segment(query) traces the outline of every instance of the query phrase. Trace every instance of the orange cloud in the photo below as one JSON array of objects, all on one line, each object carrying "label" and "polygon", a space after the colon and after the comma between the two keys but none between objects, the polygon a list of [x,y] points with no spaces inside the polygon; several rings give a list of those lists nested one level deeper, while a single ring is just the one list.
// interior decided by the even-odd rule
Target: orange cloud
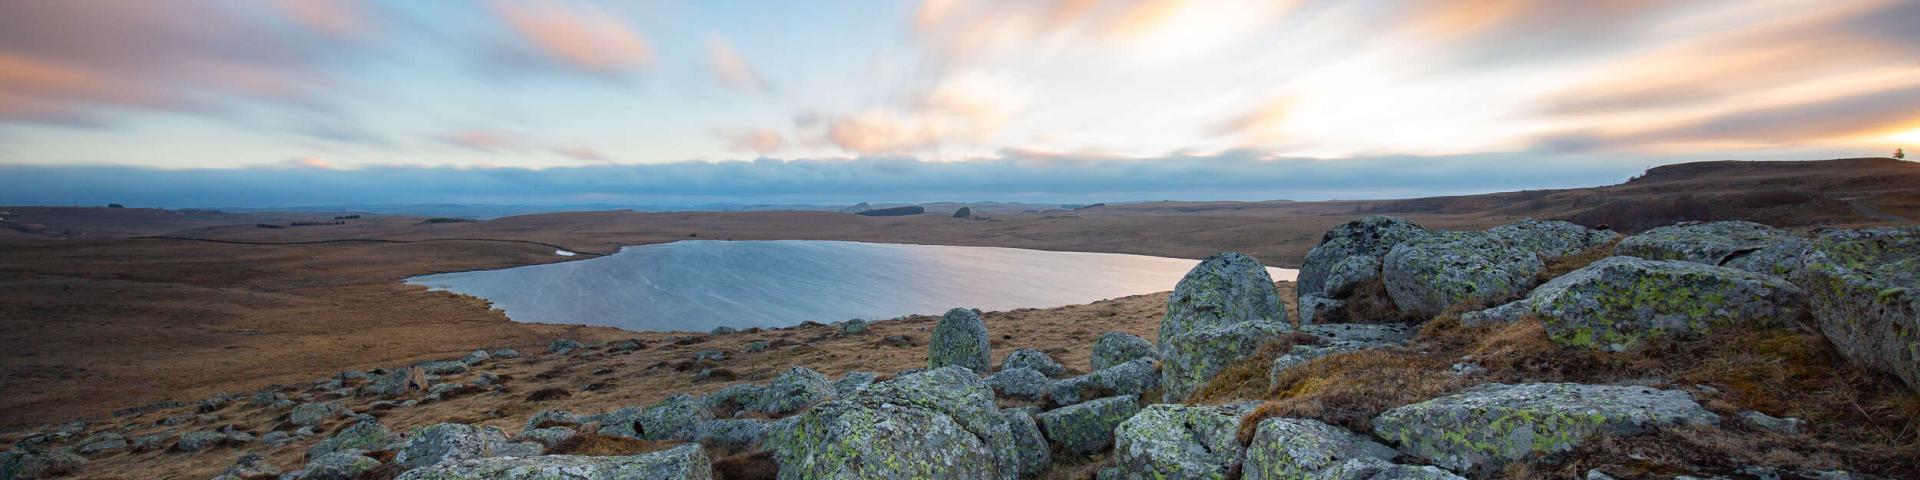
[{"label": "orange cloud", "polygon": [[785,149],[788,143],[784,136],[778,132],[770,129],[753,129],[745,131],[721,134],[727,141],[728,147],[735,150],[750,151],[763,156],[771,155]]},{"label": "orange cloud", "polygon": [[288,18],[314,31],[332,38],[342,40],[358,39],[371,32],[372,26],[369,17],[361,9],[361,5],[353,0],[273,0],[272,4],[282,10]]},{"label": "orange cloud", "polygon": [[724,84],[737,90],[756,92],[767,89],[767,82],[733,48],[728,42],[721,38],[715,37],[709,41],[708,58],[709,66],[715,76]]},{"label": "orange cloud", "polygon": [[516,134],[487,130],[467,130],[455,132],[439,138],[449,144],[483,152],[497,152],[511,150],[521,150],[526,148],[527,142]]},{"label": "orange cloud", "polygon": [[572,7],[557,3],[530,3],[506,1],[492,2],[495,12],[506,24],[536,51],[559,63],[588,71],[606,74],[618,73],[649,67],[652,63],[655,53],[650,43],[619,16],[590,6]]},{"label": "orange cloud", "polygon": [[559,147],[552,149],[554,152],[566,157],[578,160],[598,162],[606,162],[611,160],[607,156],[596,150],[587,147],[579,146],[573,146],[571,147]]},{"label": "orange cloud", "polygon": [[287,163],[292,166],[300,168],[331,170],[337,168],[332,162],[316,157],[302,157],[289,160]]},{"label": "orange cloud", "polygon": [[1293,114],[1296,99],[1292,97],[1283,97],[1264,104],[1238,117],[1228,120],[1215,129],[1217,134],[1242,136],[1254,142],[1270,142],[1284,137],[1286,124]]}]

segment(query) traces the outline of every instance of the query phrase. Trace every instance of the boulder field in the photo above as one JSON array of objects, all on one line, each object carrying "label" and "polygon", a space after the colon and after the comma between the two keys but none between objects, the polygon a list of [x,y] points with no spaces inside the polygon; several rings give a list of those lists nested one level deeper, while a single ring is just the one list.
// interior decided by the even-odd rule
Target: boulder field
[{"label": "boulder field", "polygon": [[[1296,369],[1322,367],[1357,355],[1425,349],[1421,322],[1457,322],[1456,329],[1536,322],[1554,347],[1597,355],[1631,354],[1659,342],[1697,340],[1717,333],[1809,328],[1824,336],[1839,356],[1914,393],[1920,384],[1920,228],[1823,231],[1807,236],[1744,222],[1687,223],[1626,237],[1565,222],[1528,220],[1472,233],[1430,230],[1397,218],[1375,216],[1335,226],[1308,256],[1299,280],[1297,322],[1259,261],[1230,251],[1204,259],[1172,289],[1153,340],[1115,331],[1098,335],[1086,365],[1065,365],[1041,349],[1015,349],[994,368],[990,351],[996,343],[977,309],[953,308],[935,323],[923,348],[926,367],[887,374],[854,370],[835,379],[805,366],[790,366],[763,384],[745,383],[599,411],[484,412],[524,423],[517,432],[453,421],[395,432],[382,418],[426,402],[506,390],[514,380],[492,370],[520,353],[498,350],[373,372],[346,372],[310,385],[321,395],[263,391],[236,408],[284,411],[283,423],[264,434],[233,427],[133,436],[72,421],[28,437],[0,456],[0,480],[87,475],[88,457],[122,451],[181,456],[254,448],[313,438],[303,464],[278,468],[256,454],[241,455],[218,479],[664,479],[775,478],[791,480],[900,478],[1013,480],[1026,478],[1171,479],[1417,479],[1512,478],[1515,467],[1589,457],[1598,445],[1671,431],[1728,426],[1802,436],[1805,421],[1752,411],[1716,413],[1701,387],[1679,387],[1667,382],[1473,381],[1478,364],[1454,364],[1452,388],[1369,412],[1359,423],[1281,414],[1258,392],[1237,398],[1194,395],[1230,374],[1278,383]],[[553,341],[544,357],[567,359],[623,354],[649,347],[636,342],[591,343]],[[1781,478],[1770,466],[1709,464],[1690,474]],[[197,405],[200,412],[223,411],[242,397],[218,395]],[[1795,471],[1790,478],[1873,478],[1839,471]],[[865,335],[874,324],[834,325],[832,336]],[[185,414],[158,422],[163,426],[199,424]],[[342,403],[344,398],[375,399],[358,409]],[[693,362],[725,361],[700,350]],[[742,470],[724,456],[765,468]],[[611,454],[580,445],[618,445]],[[731,375],[704,367],[702,379]],[[1613,478],[1594,468],[1584,478]],[[1577,266],[1562,259],[1592,256]]]}]

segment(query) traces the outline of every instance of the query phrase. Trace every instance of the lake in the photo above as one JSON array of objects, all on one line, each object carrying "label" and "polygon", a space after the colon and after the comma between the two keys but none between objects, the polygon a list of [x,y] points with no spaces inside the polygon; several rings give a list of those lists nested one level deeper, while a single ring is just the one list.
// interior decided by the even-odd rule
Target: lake
[{"label": "lake", "polygon": [[[1198,260],[1117,254],[1045,251],[1009,248],[893,244],[834,241],[728,241],[696,240],[622,248],[617,254],[584,260],[493,270],[428,275],[407,279],[407,283],[485,298],[515,321],[596,325],[646,331],[709,331],[716,327],[784,327],[811,320],[826,323],[854,318],[885,319],[914,314],[940,314],[953,307],[970,307],[988,311],[1053,307],[1170,290]],[[1268,268],[1275,280],[1293,280],[1296,270]]]}]

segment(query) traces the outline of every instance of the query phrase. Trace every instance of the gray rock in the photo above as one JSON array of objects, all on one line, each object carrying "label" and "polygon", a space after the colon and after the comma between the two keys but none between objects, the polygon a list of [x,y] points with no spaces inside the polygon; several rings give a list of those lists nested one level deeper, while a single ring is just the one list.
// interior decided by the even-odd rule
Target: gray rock
[{"label": "gray rock", "polygon": [[651,440],[690,440],[699,422],[713,419],[712,412],[702,402],[687,394],[679,394],[667,398],[643,410],[625,409],[608,414],[600,419],[604,426],[597,432],[604,435],[616,435]]},{"label": "gray rock", "polygon": [[735,384],[723,388],[702,398],[702,403],[710,410],[730,412],[742,410],[751,410],[760,404],[763,395],[767,388],[762,386],[747,384]]},{"label": "gray rock", "polygon": [[1485,232],[1446,232],[1403,243],[1393,248],[1383,259],[1382,279],[1389,296],[1402,312],[1420,317],[1431,317],[1456,304],[1467,302],[1503,302],[1526,292],[1533,284],[1537,275],[1545,269],[1545,262],[1534,252],[1508,244],[1501,237]]},{"label": "gray rock", "polygon": [[[1684,222],[1673,225],[1651,229],[1624,239],[1615,247],[1615,254],[1653,260],[1678,260],[1719,266],[1726,265],[1734,258],[1784,243],[1805,246],[1804,240],[1791,233],[1764,225],[1745,221],[1718,221],[1714,222]],[[1772,275],[1786,272],[1764,272]]]},{"label": "gray rock", "polygon": [[738,333],[738,329],[728,326],[720,326],[714,328],[709,334],[715,336],[728,335]]},{"label": "gray rock", "polygon": [[412,367],[407,368],[401,368],[377,378],[373,383],[362,388],[361,394],[383,397],[398,397],[407,394],[414,387],[425,387],[425,385],[413,385]]},{"label": "gray rock", "polygon": [[127,449],[130,445],[123,434],[115,432],[101,432],[82,439],[75,444],[79,445],[77,450],[79,454],[90,456]]},{"label": "gray rock", "polygon": [[275,447],[284,446],[296,440],[295,434],[285,431],[271,431],[261,436],[260,441],[265,444]]},{"label": "gray rock", "polygon": [[1595,435],[1631,436],[1661,425],[1678,424],[1718,424],[1718,416],[1705,410],[1683,391],[1637,387],[1549,383],[1510,385],[1493,383],[1472,387],[1459,393],[1400,407],[1383,413],[1372,421],[1375,435],[1396,443],[1400,451],[1456,472],[1489,475],[1507,463],[1540,455],[1551,455],[1571,451]]},{"label": "gray rock", "polygon": [[1106,332],[1096,339],[1092,349],[1090,364],[1091,370],[1097,371],[1142,358],[1157,360],[1159,356],[1157,348],[1153,343],[1137,336],[1121,332]]},{"label": "gray rock", "polygon": [[1176,286],[1168,301],[1167,311],[1159,327],[1157,348],[1164,354],[1169,350],[1169,343],[1176,337],[1246,322],[1287,325],[1288,316],[1274,284],[1265,267],[1251,257],[1233,252],[1225,252],[1208,257],[1190,270]]},{"label": "gray rock", "polygon": [[1113,457],[1117,465],[1128,478],[1175,479],[1224,479],[1241,454],[1242,448],[1236,438],[1240,418],[1234,411],[1220,407],[1158,404],[1149,406],[1122,422],[1115,430],[1115,450]]},{"label": "gray rock", "polygon": [[753,353],[761,352],[767,350],[770,346],[769,342],[762,340],[757,340],[749,343],[745,350],[746,352]]},{"label": "gray rock", "polygon": [[483,349],[479,349],[474,351],[463,357],[459,361],[467,365],[475,365],[486,361],[492,358],[492,355],[487,351]]},{"label": "gray rock", "polygon": [[142,452],[158,450],[166,447],[168,442],[174,438],[174,433],[170,430],[162,432],[140,436],[134,439],[132,445],[133,450]]},{"label": "gray rock", "polygon": [[174,415],[162,418],[161,420],[155,421],[156,425],[165,426],[178,426],[192,421],[193,417],[192,415],[182,414],[180,415]]},{"label": "gray rock", "polygon": [[1055,405],[1072,405],[1091,399],[1117,395],[1131,395],[1138,396],[1160,387],[1161,373],[1151,358],[1141,358],[1084,375],[1054,381],[1048,393],[1049,400]]},{"label": "gray rock", "polygon": [[583,347],[582,343],[569,339],[557,339],[549,344],[548,349],[549,353],[564,354]]},{"label": "gray rock", "polygon": [[929,370],[950,366],[959,366],[981,373],[990,372],[990,356],[988,333],[978,313],[970,309],[954,308],[947,312],[933,330],[929,342]]},{"label": "gray rock", "polygon": [[577,426],[585,422],[583,419],[569,411],[563,410],[541,410],[530,416],[522,429],[527,430],[558,426],[564,426],[568,427]]},{"label": "gray rock", "polygon": [[24,480],[49,478],[73,473],[85,465],[86,459],[73,453],[61,450],[18,449],[7,453],[5,458],[0,463],[0,478],[11,480],[17,479]]},{"label": "gray rock", "polygon": [[239,457],[236,462],[221,474],[216,480],[229,478],[239,480],[280,475],[282,471],[267,462],[264,454],[253,452],[248,452]]},{"label": "gray rock", "polygon": [[1562,344],[1622,351],[1652,338],[1669,337],[1682,338],[1698,336],[1719,327],[1763,328],[1789,325],[1803,313],[1806,295],[1797,287],[1777,277],[1690,262],[1647,260],[1629,257],[1609,257],[1543,284],[1525,299],[1523,305],[1544,322],[1550,337]]},{"label": "gray rock", "polygon": [[1345,299],[1355,285],[1377,277],[1380,273],[1380,260],[1397,244],[1430,235],[1426,229],[1400,218],[1384,216],[1366,216],[1330,229],[1305,258],[1298,276],[1299,291],[1301,295],[1315,294],[1327,299],[1338,300]]},{"label": "gray rock", "polygon": [[522,458],[485,458],[471,459],[410,471],[400,476],[398,480],[558,480],[562,479],[597,480],[629,479],[688,480],[712,480],[711,459],[698,444],[687,444],[664,450],[628,456],[609,456],[599,457],[560,455],[534,456]]},{"label": "gray rock", "polygon": [[1527,299],[1523,298],[1509,303],[1479,311],[1465,312],[1460,315],[1460,320],[1463,325],[1470,326],[1476,326],[1494,324],[1505,324],[1519,321],[1527,315],[1533,313]]},{"label": "gray rock", "polygon": [[759,442],[768,428],[766,422],[754,419],[716,419],[703,421],[697,425],[692,436],[692,440],[707,445],[720,445],[737,448],[746,448]]},{"label": "gray rock", "polygon": [[723,361],[728,358],[728,354],[724,351],[716,349],[702,349],[693,356],[693,361]]},{"label": "gray rock", "polygon": [[1361,457],[1346,460],[1329,468],[1318,471],[1313,478],[1329,480],[1465,480],[1465,478],[1437,467],[1394,464],[1387,460],[1368,457]]},{"label": "gray rock", "polygon": [[1912,390],[1920,391],[1920,227],[1830,231],[1819,235],[1808,254],[1801,282],[1808,290],[1811,308],[1821,331],[1841,354],[1857,365],[1901,378]]},{"label": "gray rock", "polygon": [[1343,300],[1330,299],[1321,294],[1315,293],[1307,293],[1297,295],[1299,321],[1301,325],[1312,325],[1318,323],[1337,323],[1347,321],[1350,317],[1346,310],[1347,302]]},{"label": "gray rock", "polygon": [[1045,412],[1035,416],[1047,438],[1067,451],[1082,455],[1089,455],[1103,451],[1113,445],[1115,429],[1122,423],[1136,414],[1140,409],[1137,398],[1131,395],[1123,395],[1098,399]]},{"label": "gray rock", "polygon": [[843,336],[847,336],[867,334],[870,330],[869,322],[865,320],[856,318],[841,322],[836,325],[838,335]]},{"label": "gray rock", "polygon": [[1013,479],[1019,471],[1013,436],[986,386],[971,370],[953,365],[876,383],[777,423],[763,440],[763,448],[772,452],[784,479],[938,478]]},{"label": "gray rock", "polygon": [[[633,339],[628,339],[610,343],[605,346],[605,353],[610,354],[616,354],[636,351],[644,348],[644,345],[638,341]],[[680,338],[678,337],[669,337],[672,338]]]},{"label": "gray rock", "polygon": [[1802,420],[1790,417],[1782,418],[1751,410],[1738,412],[1739,417],[1756,426],[1761,428],[1791,435],[1796,435],[1800,433],[1804,424]]},{"label": "gray rock", "polygon": [[1030,368],[1048,377],[1057,376],[1065,372],[1065,367],[1043,352],[1032,349],[1018,349],[1008,354],[1003,361],[1000,370],[1007,370],[1017,368]]},{"label": "gray rock", "polygon": [[1047,376],[1034,369],[1025,367],[1018,367],[997,372],[986,379],[986,383],[1001,397],[1033,401],[1045,398],[1054,383]]},{"label": "gray rock", "polygon": [[1591,229],[1565,221],[1544,221],[1528,219],[1491,228],[1487,233],[1512,246],[1546,258],[1562,257],[1579,253],[1604,245],[1618,237],[1617,233],[1611,231]]},{"label": "gray rock", "polygon": [[548,427],[524,430],[514,437],[519,441],[536,443],[546,447],[550,447],[579,435],[578,431],[572,428],[564,427]]},{"label": "gray rock", "polygon": [[305,426],[316,425],[338,416],[346,412],[346,408],[335,402],[314,402],[300,404],[294,408],[288,417],[288,421],[296,425]]},{"label": "gray rock", "polygon": [[1302,478],[1331,478],[1328,471],[1352,459],[1390,460],[1398,454],[1394,449],[1334,426],[1310,419],[1269,418],[1259,422],[1254,438],[1248,446],[1242,472],[1246,480],[1258,480]]},{"label": "gray rock", "polygon": [[1000,410],[1013,437],[1019,476],[1023,478],[1035,477],[1051,465],[1050,446],[1032,415],[1027,409],[1012,408]]},{"label": "gray rock", "polygon": [[288,399],[285,395],[275,391],[262,391],[256,393],[251,397],[250,402],[254,407],[269,407],[279,402]]},{"label": "gray rock", "polygon": [[1270,384],[1279,384],[1278,379],[1284,372],[1305,364],[1314,359],[1338,353],[1342,353],[1362,350],[1370,348],[1378,348],[1380,346],[1349,342],[1324,345],[1295,345],[1287,353],[1275,358],[1269,366],[1267,377]]},{"label": "gray rock", "polygon": [[501,348],[494,350],[490,353],[491,357],[498,359],[511,359],[518,358],[522,355],[517,350],[510,348]]},{"label": "gray rock", "polygon": [[846,373],[841,379],[834,382],[833,387],[834,397],[846,397],[856,390],[874,382],[878,378],[878,374],[874,372],[864,371],[854,371]]},{"label": "gray rock", "polygon": [[455,423],[442,423],[415,430],[395,456],[394,463],[414,469],[471,459],[490,457],[521,457],[538,455],[543,448],[538,444],[525,442],[513,442],[500,430],[490,427],[476,427],[471,425]]},{"label": "gray rock", "polygon": [[1193,392],[1210,381],[1218,372],[1252,354],[1268,341],[1292,330],[1286,324],[1249,321],[1194,330],[1176,336],[1165,343],[1161,368],[1163,399],[1174,401],[1185,400]]},{"label": "gray rock", "polygon": [[173,451],[186,453],[197,452],[207,450],[230,441],[229,437],[225,434],[211,431],[195,431],[182,434],[172,448]]},{"label": "gray rock", "polygon": [[1301,326],[1299,331],[1319,338],[1325,343],[1359,343],[1392,345],[1405,344],[1418,334],[1418,328],[1412,325],[1402,324],[1329,323]]},{"label": "gray rock", "polygon": [[754,403],[753,410],[774,415],[783,415],[804,409],[827,399],[833,395],[832,383],[826,376],[806,367],[792,367],[775,378],[758,397],[758,401]]},{"label": "gray rock", "polygon": [[362,450],[345,450],[315,457],[302,469],[291,474],[291,480],[352,480],[357,478],[363,473],[383,465],[376,459],[366,456]]},{"label": "gray rock", "polygon": [[423,362],[417,366],[425,373],[431,375],[448,375],[462,373],[468,371],[468,364],[456,360],[454,361],[435,361]]}]

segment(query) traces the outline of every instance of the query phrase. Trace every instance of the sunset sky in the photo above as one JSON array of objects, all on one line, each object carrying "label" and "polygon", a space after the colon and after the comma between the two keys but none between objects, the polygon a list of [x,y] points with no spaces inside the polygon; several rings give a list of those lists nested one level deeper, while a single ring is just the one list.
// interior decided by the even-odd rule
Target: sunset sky
[{"label": "sunset sky", "polygon": [[0,184],[0,204],[137,202],[166,206],[263,206],[344,203],[639,203],[990,200],[1077,201],[1390,197],[1614,183],[1650,165],[1702,159],[1802,159],[1881,155],[1920,144],[1920,0],[1336,1],[1134,1],[480,2],[0,0]]}]

